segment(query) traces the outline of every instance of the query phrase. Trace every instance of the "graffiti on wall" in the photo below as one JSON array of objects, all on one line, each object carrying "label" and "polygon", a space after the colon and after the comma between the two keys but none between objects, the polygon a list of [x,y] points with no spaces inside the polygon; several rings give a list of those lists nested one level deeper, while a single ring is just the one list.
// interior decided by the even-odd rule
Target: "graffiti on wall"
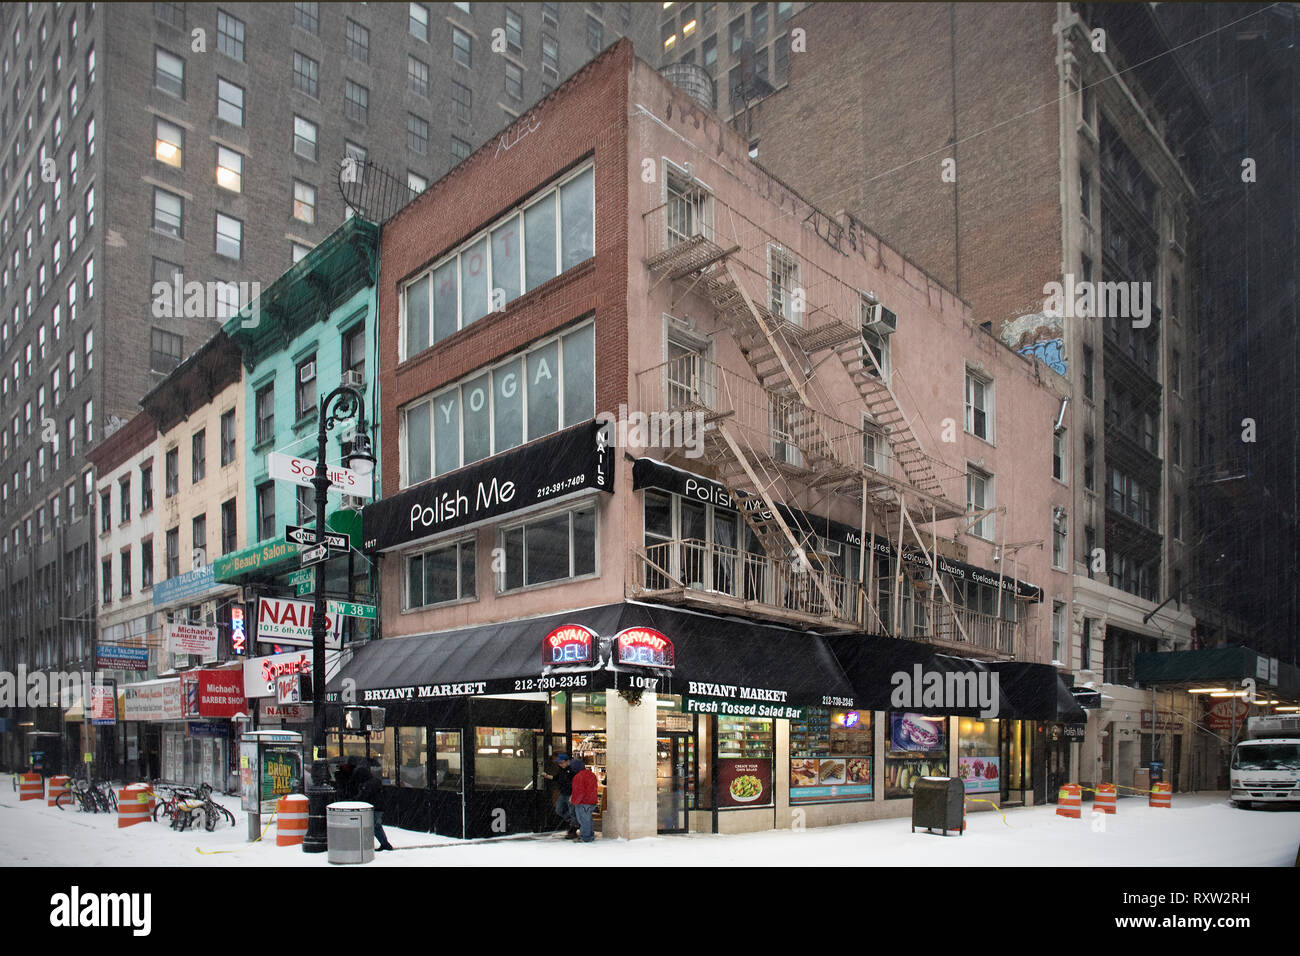
[{"label": "graffiti on wall", "polygon": [[1067,364],[1063,355],[1063,339],[1052,339],[1032,343],[1018,350],[1020,354],[1039,359],[1063,377],[1067,374]]}]

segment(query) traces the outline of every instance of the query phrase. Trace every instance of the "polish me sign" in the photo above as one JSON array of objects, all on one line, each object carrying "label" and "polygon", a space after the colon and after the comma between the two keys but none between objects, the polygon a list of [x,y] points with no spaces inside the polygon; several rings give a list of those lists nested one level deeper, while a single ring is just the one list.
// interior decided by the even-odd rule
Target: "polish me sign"
[{"label": "polish me sign", "polygon": [[[257,642],[293,646],[312,647],[312,622],[314,606],[311,602],[282,598],[263,598],[258,601]],[[327,612],[325,619],[327,648],[336,650],[341,648],[342,615]]]}]

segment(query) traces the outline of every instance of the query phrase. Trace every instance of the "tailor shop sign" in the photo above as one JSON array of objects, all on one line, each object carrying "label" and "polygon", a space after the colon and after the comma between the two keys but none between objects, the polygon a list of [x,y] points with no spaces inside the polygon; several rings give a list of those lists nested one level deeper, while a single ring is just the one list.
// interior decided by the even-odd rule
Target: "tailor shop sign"
[{"label": "tailor shop sign", "polygon": [[599,425],[595,420],[457,470],[366,506],[362,513],[363,546],[365,551],[381,551],[489,519],[593,489],[613,493],[613,453]]}]

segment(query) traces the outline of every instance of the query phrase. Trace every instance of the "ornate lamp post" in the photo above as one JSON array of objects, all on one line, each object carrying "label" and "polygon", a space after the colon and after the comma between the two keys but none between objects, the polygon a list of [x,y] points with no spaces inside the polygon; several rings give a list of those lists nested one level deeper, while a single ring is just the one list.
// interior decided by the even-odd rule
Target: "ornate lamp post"
[{"label": "ornate lamp post", "polygon": [[[325,560],[316,566],[312,628],[312,683],[313,689],[312,784],[308,789],[308,827],[303,846],[304,853],[317,853],[327,851],[326,808],[335,795],[335,789],[328,779],[328,764],[325,758],[325,647],[326,629]],[[312,481],[315,491],[317,543],[325,542],[327,494],[330,483],[327,462],[327,433],[337,425],[356,417],[357,427],[344,458],[344,465],[361,474],[373,473],[375,460],[371,450],[369,431],[364,412],[364,398],[359,390],[349,385],[341,385],[320,401],[316,469]]]}]

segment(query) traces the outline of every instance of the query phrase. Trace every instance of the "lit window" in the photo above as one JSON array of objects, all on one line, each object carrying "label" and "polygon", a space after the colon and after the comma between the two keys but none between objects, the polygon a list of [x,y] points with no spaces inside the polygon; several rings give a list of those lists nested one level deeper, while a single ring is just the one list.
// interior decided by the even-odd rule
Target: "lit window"
[{"label": "lit window", "polygon": [[222,146],[217,146],[217,157],[216,180],[218,186],[233,192],[240,192],[242,188],[242,177],[243,155]]},{"label": "lit window", "polygon": [[155,122],[156,139],[155,146],[155,158],[159,161],[179,169],[183,163],[183,130],[179,126],[158,118]]}]

